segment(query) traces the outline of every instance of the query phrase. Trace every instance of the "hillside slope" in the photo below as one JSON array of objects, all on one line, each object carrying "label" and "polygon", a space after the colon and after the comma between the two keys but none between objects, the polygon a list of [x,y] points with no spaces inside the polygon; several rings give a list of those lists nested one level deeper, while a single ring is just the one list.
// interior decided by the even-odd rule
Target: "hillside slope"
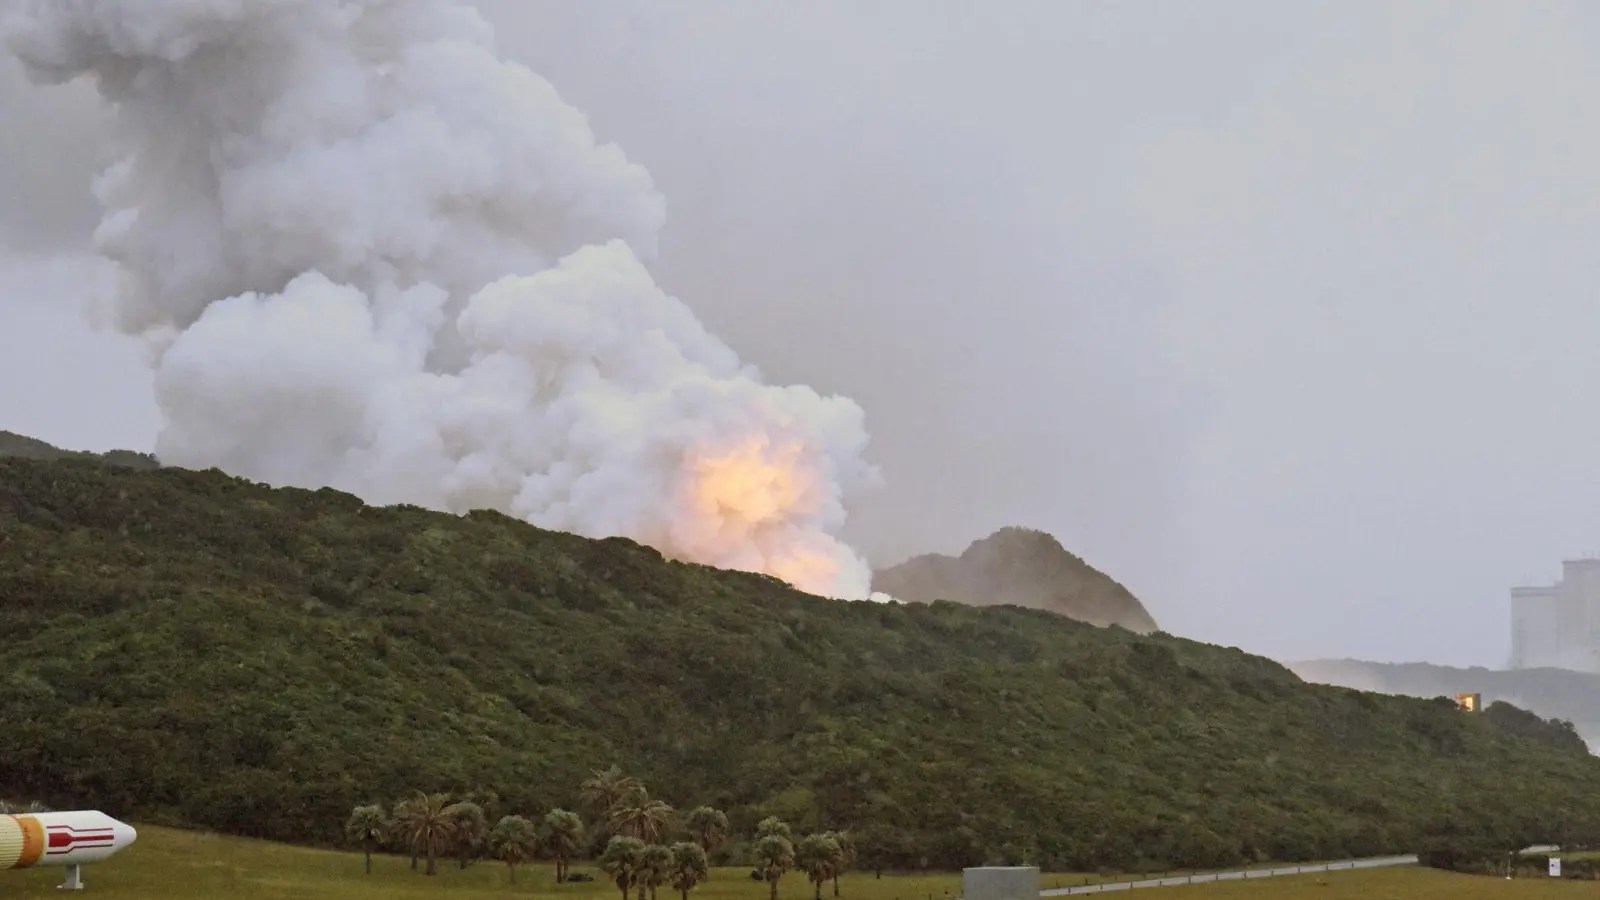
[{"label": "hillside slope", "polygon": [[0,476],[0,794],[99,807],[130,819],[305,841],[335,840],[351,804],[417,790],[497,789],[507,809],[532,812],[573,801],[580,778],[615,761],[644,779],[675,806],[708,803],[727,809],[739,834],[770,812],[802,829],[854,827],[865,861],[919,868],[1026,859],[1056,870],[1142,865],[1224,865],[1245,857],[1330,858],[1404,850],[1438,822],[1504,830],[1562,810],[1600,810],[1600,763],[1552,733],[1526,740],[1443,703],[1307,685],[1271,660],[1161,635],[1143,637],[1021,608],[830,601],[796,592],[772,578],[676,563],[625,539],[597,541],[541,530],[496,513],[456,517],[411,507],[373,508],[335,491],[274,490],[213,472],[126,469],[77,460],[2,460]]},{"label": "hillside slope", "polygon": [[38,439],[0,429],[0,458],[12,457],[44,460],[65,459],[77,459],[99,461],[134,468],[152,469],[160,466],[153,455],[123,450],[114,450],[104,454],[65,450]]},{"label": "hillside slope", "polygon": [[1505,671],[1482,668],[1459,668],[1421,663],[1389,664],[1343,659],[1290,663],[1290,668],[1306,681],[1407,696],[1428,697],[1473,692],[1482,694],[1486,703],[1499,700],[1530,710],[1544,717],[1569,721],[1591,746],[1600,746],[1600,675],[1552,668]]},{"label": "hillside slope", "polygon": [[1011,527],[972,543],[959,557],[928,553],[874,573],[873,589],[909,602],[931,602],[940,598],[978,606],[1013,605],[1046,610],[1102,627],[1114,624],[1143,635],[1157,630],[1157,624],[1139,600],[1125,587],[1065,549],[1054,537],[1042,531]]}]

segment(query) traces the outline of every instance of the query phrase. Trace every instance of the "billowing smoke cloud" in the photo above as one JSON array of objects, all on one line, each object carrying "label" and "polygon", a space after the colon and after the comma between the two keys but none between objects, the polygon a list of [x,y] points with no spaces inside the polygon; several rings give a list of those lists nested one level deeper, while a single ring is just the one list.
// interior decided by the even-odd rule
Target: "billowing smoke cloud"
[{"label": "billowing smoke cloud", "polygon": [[107,211],[95,237],[101,252],[121,265],[121,285],[106,312],[119,328],[151,341],[164,426],[155,449],[167,463],[220,468],[271,483],[342,487],[375,502],[409,502],[457,512],[496,507],[540,525],[591,535],[629,535],[681,558],[777,575],[806,589],[839,597],[866,597],[870,576],[864,561],[835,537],[845,520],[845,494],[878,478],[864,459],[864,414],[854,402],[801,387],[772,387],[655,284],[641,260],[653,256],[666,209],[647,172],[595,138],[583,117],[534,72],[496,57],[491,29],[470,7],[444,0],[29,0],[6,22],[10,46],[37,81],[59,83],[90,75],[115,109],[123,153],[95,187]]}]

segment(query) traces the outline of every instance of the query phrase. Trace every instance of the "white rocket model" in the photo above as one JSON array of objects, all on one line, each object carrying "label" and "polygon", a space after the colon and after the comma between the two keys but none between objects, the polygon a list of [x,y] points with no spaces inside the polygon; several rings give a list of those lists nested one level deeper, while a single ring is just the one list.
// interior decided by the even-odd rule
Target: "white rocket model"
[{"label": "white rocket model", "polygon": [[67,811],[0,815],[0,870],[19,869],[42,866],[67,866],[66,880],[59,887],[66,890],[83,890],[80,865],[104,860],[135,842],[138,834],[134,828],[98,811]]}]

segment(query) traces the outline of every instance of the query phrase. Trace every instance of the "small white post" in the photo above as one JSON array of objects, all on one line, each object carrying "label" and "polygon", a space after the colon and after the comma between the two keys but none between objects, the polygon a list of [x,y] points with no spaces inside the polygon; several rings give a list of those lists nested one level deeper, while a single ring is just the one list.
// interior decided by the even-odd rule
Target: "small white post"
[{"label": "small white post", "polygon": [[72,864],[67,867],[66,878],[64,882],[58,886],[58,890],[83,890],[84,886],[81,876],[81,869],[79,864]]}]

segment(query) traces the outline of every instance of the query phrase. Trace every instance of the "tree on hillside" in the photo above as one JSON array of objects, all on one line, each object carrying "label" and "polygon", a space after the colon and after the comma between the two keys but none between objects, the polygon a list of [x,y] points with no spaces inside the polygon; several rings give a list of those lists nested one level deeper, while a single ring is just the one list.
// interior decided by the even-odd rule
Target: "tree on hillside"
[{"label": "tree on hillside", "polygon": [[374,804],[355,807],[345,826],[345,832],[348,839],[362,847],[365,854],[365,872],[370,875],[372,867],[371,860],[372,853],[386,840],[391,825],[382,807]]},{"label": "tree on hillside", "polygon": [[570,859],[581,851],[584,838],[584,828],[582,820],[576,813],[559,808],[550,811],[543,820],[540,841],[543,847],[556,861],[556,875],[558,884],[566,881]]},{"label": "tree on hillside", "polygon": [[449,797],[444,794],[425,794],[419,791],[396,816],[395,826],[397,831],[415,852],[426,858],[426,875],[437,875],[437,858],[454,846],[458,819],[452,809]]},{"label": "tree on hillside", "polygon": [[1549,805],[1554,812],[1547,817],[1546,830],[1549,842],[1556,844],[1561,850],[1569,852],[1578,847],[1591,845],[1600,834],[1600,812],[1587,807],[1556,802]]},{"label": "tree on hillside", "polygon": [[769,836],[778,836],[792,843],[793,839],[792,830],[788,824],[776,816],[768,816],[760,821],[757,826],[756,835],[758,839]]},{"label": "tree on hillside", "polygon": [[647,888],[650,900],[657,900],[657,889],[670,877],[673,860],[672,851],[667,847],[657,842],[646,846],[641,856],[640,865],[640,900],[644,900],[644,893]]},{"label": "tree on hillside", "polygon": [[462,799],[473,803],[479,806],[488,822],[497,822],[505,816],[500,797],[497,791],[489,788],[480,788],[465,795]]},{"label": "tree on hillside", "polygon": [[691,811],[686,818],[685,825],[695,841],[708,857],[726,841],[729,825],[726,815],[720,810],[707,806],[700,806]]},{"label": "tree on hillside", "polygon": [[630,889],[639,881],[645,844],[637,838],[621,835],[612,837],[599,860],[601,869],[611,875],[615,884],[620,892],[621,900],[629,900]]},{"label": "tree on hillside", "polygon": [[814,900],[821,900],[823,884],[836,875],[842,863],[842,851],[838,842],[833,838],[825,834],[812,834],[803,838],[795,848],[794,854],[796,866],[806,873],[808,880],[814,885]]},{"label": "tree on hillside", "polygon": [[516,884],[516,866],[532,858],[538,847],[538,834],[533,823],[522,816],[510,815],[502,818],[488,835],[489,850],[495,857],[508,865],[511,883]]},{"label": "tree on hillside", "polygon": [[670,873],[670,882],[674,888],[680,892],[681,900],[688,900],[689,892],[709,878],[709,862],[707,852],[701,845],[691,842],[675,843],[671,848],[672,859]]},{"label": "tree on hillside", "polygon": [[467,868],[471,860],[481,852],[488,833],[488,822],[484,810],[477,803],[470,801],[461,801],[451,805],[447,811],[454,823],[453,842],[461,870]]},{"label": "tree on hillside", "polygon": [[416,845],[410,842],[410,838],[401,833],[400,825],[411,816],[409,811],[416,801],[416,796],[399,799],[393,806],[393,814],[390,821],[390,829],[389,840],[394,842],[405,841],[410,857],[410,867],[414,872],[418,867],[420,852]]},{"label": "tree on hillside", "polygon": [[647,790],[641,786],[610,811],[609,822],[615,833],[636,837],[648,843],[656,843],[661,840],[671,822],[673,811],[672,807],[661,801],[650,798]]},{"label": "tree on hillside", "polygon": [[643,790],[644,786],[640,780],[632,776],[625,775],[615,763],[607,769],[594,771],[591,777],[583,782],[580,787],[583,798],[598,818],[602,821],[609,817],[612,810],[635,792]]},{"label": "tree on hillside", "polygon": [[752,851],[752,856],[756,869],[770,886],[770,900],[778,900],[778,887],[780,878],[795,865],[794,849],[790,840],[778,833],[769,833],[756,841]]},{"label": "tree on hillside", "polygon": [[838,862],[832,874],[833,896],[838,897],[840,893],[839,877],[842,872],[854,863],[857,857],[857,853],[853,837],[849,831],[826,831],[826,836],[834,840],[839,848]]}]

